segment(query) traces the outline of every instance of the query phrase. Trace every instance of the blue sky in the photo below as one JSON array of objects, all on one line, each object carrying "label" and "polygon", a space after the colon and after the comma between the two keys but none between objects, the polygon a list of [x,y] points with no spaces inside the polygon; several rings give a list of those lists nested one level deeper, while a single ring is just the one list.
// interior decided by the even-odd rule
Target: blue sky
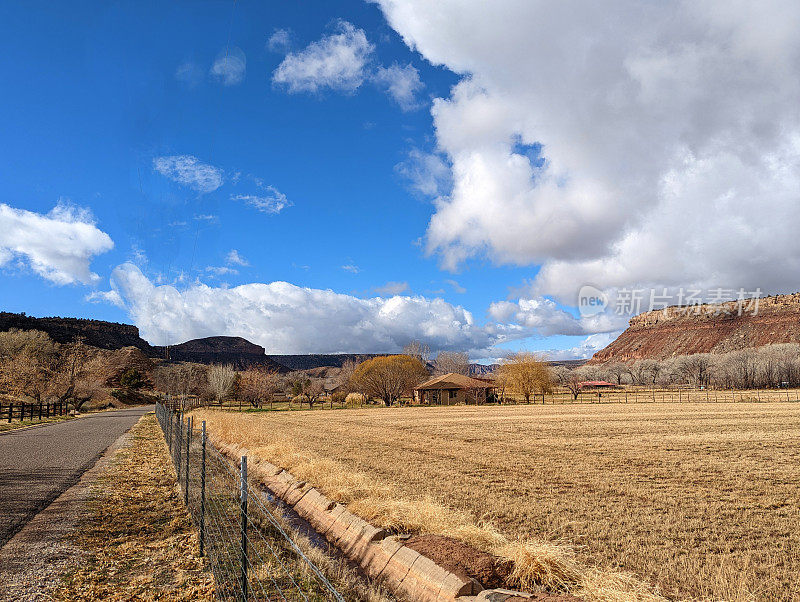
[{"label": "blue sky", "polygon": [[[646,277],[637,271],[637,259],[659,256],[658,244],[626,249],[630,237],[665,242],[680,232],[649,232],[648,212],[664,212],[663,173],[675,173],[674,152],[644,159],[640,149],[625,147],[616,165],[608,158],[623,147],[605,128],[576,132],[564,112],[587,124],[613,119],[549,73],[551,63],[570,73],[572,57],[553,43],[547,63],[527,46],[536,28],[563,29],[564,17],[544,14],[538,23],[524,3],[504,2],[497,23],[486,19],[479,2],[452,14],[427,14],[429,5],[386,1],[379,2],[234,2],[4,3],[0,8],[0,68],[5,86],[1,96],[0,202],[7,206],[6,218],[23,229],[43,220],[51,248],[29,250],[25,232],[0,243],[0,307],[37,315],[68,315],[137,323],[146,337],[176,340],[209,333],[253,336],[273,352],[393,350],[406,338],[429,338],[435,348],[467,348],[484,357],[496,357],[504,349],[562,349],[564,355],[587,353],[611,339],[626,320],[607,314],[602,322],[582,320],[575,309],[577,289],[591,283],[607,291],[635,285],[684,286],[716,283],[751,287],[761,283],[735,270],[728,260],[699,267],[679,257],[676,269]],[[283,304],[275,290],[249,293],[247,308],[227,296],[238,286],[286,282],[312,296]],[[84,224],[113,241],[113,249],[96,239],[85,248],[46,229]],[[344,295],[316,300],[318,313],[306,314],[314,328],[303,334],[286,316],[321,290]],[[660,112],[655,99],[641,97],[623,128],[646,128]],[[418,300],[389,319],[384,304],[364,305],[352,300],[394,296]],[[684,124],[667,124],[662,146],[676,149]],[[778,176],[761,174],[759,194],[774,199]],[[46,276],[48,262],[64,261],[64,249],[72,249],[71,268]],[[344,328],[340,338],[328,341],[325,334],[332,319]],[[383,329],[379,337],[346,334],[371,327]],[[601,22],[597,29],[610,46],[619,43]],[[697,206],[688,181],[680,202]],[[354,55],[326,55],[333,45]],[[622,84],[597,80],[596,91]],[[630,64],[609,50],[611,64]],[[763,140],[765,155],[781,142]],[[621,214],[643,216],[637,225]],[[643,32],[660,41],[664,31]],[[766,289],[781,288],[767,278]]]}]

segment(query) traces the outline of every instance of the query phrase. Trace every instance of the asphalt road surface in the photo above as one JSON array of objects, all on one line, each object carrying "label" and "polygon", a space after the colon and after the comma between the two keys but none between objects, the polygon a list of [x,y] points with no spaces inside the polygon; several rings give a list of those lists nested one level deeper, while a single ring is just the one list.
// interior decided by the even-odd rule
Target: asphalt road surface
[{"label": "asphalt road surface", "polygon": [[145,412],[153,410],[152,406],[103,412],[85,416],[72,420],[0,434],[0,547],[4,544],[36,514],[77,481],[83,473],[95,463],[103,451],[134,425]]}]

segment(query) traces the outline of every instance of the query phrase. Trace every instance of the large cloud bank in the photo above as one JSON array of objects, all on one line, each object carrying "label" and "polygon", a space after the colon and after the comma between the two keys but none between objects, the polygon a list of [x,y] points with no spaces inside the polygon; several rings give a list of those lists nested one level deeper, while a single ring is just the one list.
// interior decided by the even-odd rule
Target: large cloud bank
[{"label": "large cloud bank", "polygon": [[490,349],[497,344],[527,337],[554,334],[589,334],[600,331],[597,324],[586,320],[576,320],[551,303],[498,306],[491,311],[496,320],[478,325],[469,311],[438,298],[408,295],[362,298],[326,290],[302,287],[285,282],[251,283],[230,288],[214,287],[199,283],[184,288],[155,284],[137,267],[130,263],[117,266],[111,277],[112,290],[102,294],[102,298],[115,302],[128,311],[144,338],[154,344],[172,344],[199,337],[225,335],[240,336],[265,347],[268,353],[397,352],[412,339],[423,340],[436,350],[470,350],[475,357],[497,356],[498,351]]},{"label": "large cloud bank", "polygon": [[42,277],[56,284],[62,285],[78,283],[88,284],[99,280],[99,276],[91,271],[90,264],[92,258],[113,248],[113,242],[107,234],[96,227],[90,212],[60,203],[47,214],[43,214],[11,207],[0,203],[0,267],[10,264],[16,260]]},{"label": "large cloud bank", "polygon": [[759,287],[775,291],[798,287],[793,277],[800,269],[800,238],[795,234],[800,214],[800,4],[789,0],[762,1],[552,2],[541,0],[500,0],[490,3],[460,0],[377,0],[392,28],[429,60],[464,75],[448,99],[437,99],[432,109],[439,149],[452,164],[453,188],[438,199],[427,233],[428,251],[440,254],[444,265],[453,268],[471,256],[486,254],[498,263],[541,264],[533,291],[574,303],[578,287],[587,282],[606,287],[641,285]]}]

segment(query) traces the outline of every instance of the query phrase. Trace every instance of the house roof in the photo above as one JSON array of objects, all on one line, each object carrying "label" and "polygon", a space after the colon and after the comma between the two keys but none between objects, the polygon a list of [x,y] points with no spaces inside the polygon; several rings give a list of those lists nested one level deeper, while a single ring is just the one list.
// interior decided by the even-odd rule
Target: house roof
[{"label": "house roof", "polygon": [[467,389],[482,388],[487,389],[495,386],[492,382],[485,380],[480,380],[463,375],[454,373],[449,373],[431,379],[415,387],[416,390],[425,389]]},{"label": "house roof", "polygon": [[607,387],[609,386],[614,387],[618,386],[613,383],[605,381],[596,380],[594,381],[584,381],[580,383],[580,387],[603,387],[603,386]]}]

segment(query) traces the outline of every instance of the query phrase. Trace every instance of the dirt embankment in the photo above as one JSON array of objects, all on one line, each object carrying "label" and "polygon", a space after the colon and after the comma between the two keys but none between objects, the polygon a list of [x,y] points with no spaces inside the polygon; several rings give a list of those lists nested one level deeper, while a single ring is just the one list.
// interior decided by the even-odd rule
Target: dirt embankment
[{"label": "dirt embankment", "polygon": [[800,342],[800,293],[788,295],[779,295],[758,300],[757,307],[746,302],[739,307],[735,301],[719,305],[704,305],[689,309],[677,307],[643,313],[630,319],[628,328],[612,343],[595,354],[589,363],[628,362],[643,359],[664,360],[674,356],[701,353],[724,353],[741,349],[779,343]]}]

